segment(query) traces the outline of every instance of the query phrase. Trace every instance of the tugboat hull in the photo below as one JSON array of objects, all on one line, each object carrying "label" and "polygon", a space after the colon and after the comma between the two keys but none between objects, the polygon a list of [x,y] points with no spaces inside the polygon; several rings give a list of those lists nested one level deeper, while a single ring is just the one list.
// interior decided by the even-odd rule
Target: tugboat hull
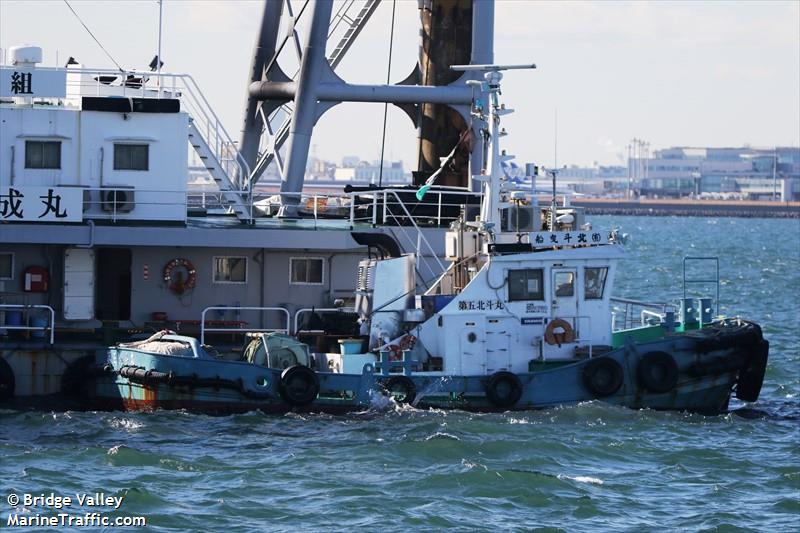
[{"label": "tugboat hull", "polygon": [[536,409],[596,400],[636,409],[676,410],[713,414],[726,412],[733,390],[743,401],[756,401],[763,379],[769,345],[756,324],[740,322],[738,326],[724,325],[670,336],[661,340],[644,343],[629,343],[603,355],[575,362],[552,362],[547,369],[517,374],[503,371],[487,376],[447,376],[435,373],[380,374],[368,363],[360,375],[319,372],[297,365],[283,371],[239,361],[185,358],[112,347],[104,360],[105,374],[94,379],[91,392],[95,406],[129,410],[180,409],[218,414],[254,410],[278,414],[292,410],[337,413],[369,409],[387,395],[419,408],[457,409],[471,411],[498,411]]}]

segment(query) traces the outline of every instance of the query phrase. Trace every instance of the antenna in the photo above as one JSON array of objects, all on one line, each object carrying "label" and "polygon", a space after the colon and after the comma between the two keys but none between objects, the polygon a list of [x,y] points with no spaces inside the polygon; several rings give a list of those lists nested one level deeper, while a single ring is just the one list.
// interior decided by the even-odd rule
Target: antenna
[{"label": "antenna", "polygon": [[480,71],[482,72],[508,70],[525,69],[537,69],[536,64],[529,64],[499,65],[484,64],[476,65],[453,65],[449,68],[454,71]]},{"label": "antenna", "polygon": [[558,125],[558,119],[557,106],[554,110],[554,168],[558,168],[557,151]]},{"label": "antenna", "polygon": [[[159,10],[158,36],[157,57],[157,74],[159,90],[159,98],[161,95],[162,81],[161,77],[162,55],[161,46],[162,48],[162,29],[163,7],[163,0],[158,0]],[[174,98],[174,94],[172,97]]]}]

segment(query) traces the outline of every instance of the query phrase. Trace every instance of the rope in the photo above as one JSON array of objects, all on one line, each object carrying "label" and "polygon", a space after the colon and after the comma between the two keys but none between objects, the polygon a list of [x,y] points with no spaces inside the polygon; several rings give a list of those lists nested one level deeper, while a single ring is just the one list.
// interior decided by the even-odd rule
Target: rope
[{"label": "rope", "polygon": [[[390,82],[392,60],[393,42],[393,37],[395,25],[395,16],[396,0],[393,0],[392,5],[392,13],[390,29],[390,38],[388,58],[387,77],[387,86]],[[387,122],[388,102],[384,104],[383,129],[382,134],[381,151],[379,173],[379,179],[378,186],[382,187],[382,178],[384,162],[385,142]]]},{"label": "rope", "polygon": [[64,2],[70,10],[94,40],[107,56],[117,67],[121,72],[125,72],[123,68],[114,59],[111,55],[103,46],[97,38],[87,26],[76,12],[69,3],[68,0],[64,0]]}]

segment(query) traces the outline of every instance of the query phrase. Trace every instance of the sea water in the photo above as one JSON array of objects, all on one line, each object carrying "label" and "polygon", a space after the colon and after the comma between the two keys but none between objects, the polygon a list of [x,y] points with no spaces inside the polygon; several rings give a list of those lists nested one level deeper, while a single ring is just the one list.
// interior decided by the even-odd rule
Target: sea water
[{"label": "sea water", "polygon": [[82,516],[95,511],[106,517],[147,517],[147,531],[175,531],[439,530],[660,531],[799,531],[800,522],[800,223],[796,220],[696,218],[593,217],[595,228],[616,225],[630,235],[627,260],[620,266],[614,295],[652,301],[671,300],[683,296],[683,256],[716,256],[720,257],[721,313],[759,321],[770,344],[770,359],[760,400],[750,406],[733,399],[730,413],[709,417],[694,414],[630,410],[593,402],[538,411],[482,414],[391,408],[344,416],[306,415],[268,416],[257,412],[219,418],[179,412],[129,413],[0,411],[0,528],[7,528],[9,494],[119,502],[119,506],[53,508],[17,505],[18,514],[55,516],[59,513]]}]

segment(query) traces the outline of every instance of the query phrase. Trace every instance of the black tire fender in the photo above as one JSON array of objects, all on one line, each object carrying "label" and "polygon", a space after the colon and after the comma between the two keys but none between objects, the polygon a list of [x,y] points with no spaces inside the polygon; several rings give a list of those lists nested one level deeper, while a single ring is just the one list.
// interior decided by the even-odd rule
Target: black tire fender
[{"label": "black tire fender", "polygon": [[646,390],[653,393],[667,393],[674,389],[677,384],[678,378],[678,367],[676,361],[669,353],[661,351],[654,351],[643,354],[637,366],[637,372],[640,386]]},{"label": "black tire fender", "polygon": [[763,382],[768,358],[769,342],[765,340],[761,340],[754,350],[747,366],[740,371],[736,390],[736,397],[741,400],[747,402],[755,402],[759,397]]},{"label": "black tire fender", "polygon": [[85,355],[73,361],[67,366],[62,375],[60,384],[62,394],[73,397],[82,395],[84,391],[84,383],[95,378],[96,374],[94,366],[95,364],[95,355]]},{"label": "black tire fender", "polygon": [[622,366],[615,359],[608,357],[598,357],[592,359],[583,367],[582,378],[585,387],[596,397],[606,397],[612,395],[617,392],[622,385],[624,378],[624,371]]},{"label": "black tire fender", "polygon": [[402,375],[393,376],[381,382],[381,386],[383,390],[384,394],[391,396],[398,404],[412,404],[416,397],[417,392],[415,383],[409,377]]},{"label": "black tire fender", "polygon": [[302,407],[311,404],[318,396],[320,389],[320,384],[319,379],[315,371],[303,365],[294,365],[282,370],[279,386],[279,392],[282,398],[289,404],[296,407]]},{"label": "black tire fender", "polygon": [[523,391],[522,383],[516,374],[506,371],[499,371],[490,376],[486,386],[486,395],[488,400],[497,407],[506,408],[514,406],[521,398]]},{"label": "black tire fender", "polygon": [[9,400],[14,396],[15,390],[15,376],[13,370],[9,364],[5,359],[0,358],[0,402]]}]

